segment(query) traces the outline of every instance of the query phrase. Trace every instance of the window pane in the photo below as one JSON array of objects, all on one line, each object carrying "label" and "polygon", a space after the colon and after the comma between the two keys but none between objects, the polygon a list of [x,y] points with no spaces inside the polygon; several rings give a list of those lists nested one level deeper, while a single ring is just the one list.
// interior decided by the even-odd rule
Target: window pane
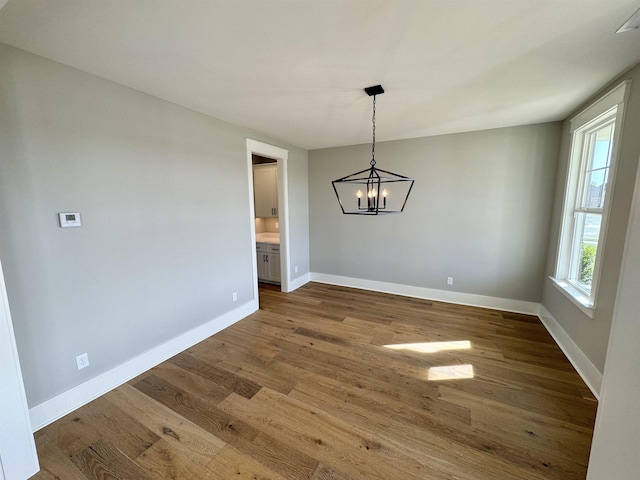
[{"label": "window pane", "polygon": [[613,129],[614,125],[611,123],[589,133],[586,138],[586,149],[587,155],[584,174],[583,190],[580,203],[582,208],[602,208],[604,204],[606,186],[611,158],[613,137]]},{"label": "window pane", "polygon": [[613,123],[597,131],[595,140],[593,160],[592,164],[589,168],[593,169],[597,169],[609,166],[610,162],[610,148],[613,136]]},{"label": "window pane", "polygon": [[601,220],[602,216],[599,214],[585,214],[585,219],[583,235],[582,241],[587,243],[597,245],[600,233]]},{"label": "window pane", "polygon": [[604,196],[608,170],[608,168],[589,172],[587,176],[586,184],[585,199],[583,203],[583,207],[590,208],[603,208]]},{"label": "window pane", "polygon": [[576,221],[576,236],[574,240],[574,253],[571,270],[573,273],[571,280],[587,292],[590,292],[594,270],[602,216],[599,214],[590,214],[578,213]]}]

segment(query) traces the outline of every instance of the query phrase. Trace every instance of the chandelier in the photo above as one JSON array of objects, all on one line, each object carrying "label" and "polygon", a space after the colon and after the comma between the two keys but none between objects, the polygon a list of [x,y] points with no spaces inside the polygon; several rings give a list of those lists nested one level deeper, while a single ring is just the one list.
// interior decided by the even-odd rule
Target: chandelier
[{"label": "chandelier", "polygon": [[331,182],[343,214],[356,215],[376,215],[401,213],[404,209],[414,183],[414,179],[388,171],[377,168],[375,157],[376,129],[376,96],[384,93],[384,88],[380,85],[364,88],[367,94],[373,97],[372,134],[372,143],[370,167]]}]

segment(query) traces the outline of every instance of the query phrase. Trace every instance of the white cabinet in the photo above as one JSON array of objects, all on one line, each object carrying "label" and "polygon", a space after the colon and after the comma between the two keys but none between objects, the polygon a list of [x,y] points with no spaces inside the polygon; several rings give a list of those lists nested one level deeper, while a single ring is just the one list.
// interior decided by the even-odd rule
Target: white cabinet
[{"label": "white cabinet", "polygon": [[280,249],[279,245],[260,243],[256,243],[257,259],[258,280],[260,281],[280,284]]},{"label": "white cabinet", "polygon": [[277,164],[260,164],[253,166],[254,197],[255,207],[255,218],[272,217],[278,217],[277,190]]}]

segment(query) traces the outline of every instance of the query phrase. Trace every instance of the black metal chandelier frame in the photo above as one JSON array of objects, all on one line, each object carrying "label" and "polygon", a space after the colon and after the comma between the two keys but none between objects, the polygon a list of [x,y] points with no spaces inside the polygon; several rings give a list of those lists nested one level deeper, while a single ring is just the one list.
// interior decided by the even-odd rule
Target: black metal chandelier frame
[{"label": "black metal chandelier frame", "polygon": [[[376,96],[385,92],[381,84],[363,89],[367,94],[373,97],[372,136],[372,145],[370,167],[360,171],[332,181],[333,188],[341,208],[343,214],[352,215],[368,215],[397,214],[403,212],[414,183],[414,179],[382,169],[376,167],[375,153],[376,135]],[[363,201],[361,189],[357,194],[357,210],[345,209],[337,188],[339,184],[362,185],[367,196]],[[395,209],[387,208],[387,192],[385,185],[399,182],[408,182],[408,190],[400,208]]]}]

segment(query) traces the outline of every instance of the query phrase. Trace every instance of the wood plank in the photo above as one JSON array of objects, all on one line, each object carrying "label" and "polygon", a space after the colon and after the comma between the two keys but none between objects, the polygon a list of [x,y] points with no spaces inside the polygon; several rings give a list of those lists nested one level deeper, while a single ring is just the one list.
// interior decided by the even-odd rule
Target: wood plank
[{"label": "wood plank", "polygon": [[239,480],[283,480],[286,478],[275,472],[274,472],[247,455],[227,445],[210,463],[209,467],[212,473],[208,478],[220,480],[238,479]]},{"label": "wood plank", "polygon": [[136,464],[143,468],[151,477],[159,480],[170,479],[205,479],[214,478],[215,472],[211,470],[205,465],[194,462],[180,450],[176,449],[167,441],[163,438],[148,449],[135,459]]},{"label": "wood plank", "polygon": [[447,382],[447,387],[456,389],[458,391],[468,393],[478,400],[488,399],[502,404],[516,407],[526,411],[538,413],[546,416],[591,429],[593,429],[597,405],[593,402],[578,397],[571,400],[547,395],[517,386],[498,385],[494,383],[490,384],[483,382],[470,382],[451,380]]},{"label": "wood plank", "polygon": [[65,416],[38,432],[39,435],[47,435],[53,444],[66,456],[71,457],[99,440],[103,434],[96,426],[87,421],[86,412],[83,407]]},{"label": "wood plank", "polygon": [[257,435],[257,431],[238,419],[219,410],[214,403],[209,403],[177,387],[154,375],[150,375],[132,385],[138,390],[193,422],[197,424],[220,439],[228,443],[235,444],[239,439],[252,440]]},{"label": "wood plank", "polygon": [[359,478],[384,479],[394,478],[415,479],[430,478],[437,479],[446,478],[442,472],[420,463],[395,451],[370,432],[363,432],[317,409],[267,389],[262,389],[254,398],[259,401],[246,400],[233,394],[220,404],[225,411],[244,418],[255,427],[273,436],[277,433],[282,441],[329,466],[335,466],[349,475]]},{"label": "wood plank", "polygon": [[273,471],[278,473],[286,478],[303,480],[311,478],[315,471],[319,462],[317,459],[302,452],[296,448],[292,448],[281,440],[280,435],[272,436],[260,432],[250,444],[246,443],[238,446],[239,450],[255,459],[255,460]]},{"label": "wood plank", "polygon": [[107,479],[111,478],[120,479],[153,480],[152,476],[135,463],[109,442],[101,439],[99,441],[74,455],[71,459],[85,475],[89,479]]},{"label": "wood plank", "polygon": [[149,448],[160,439],[158,435],[147,428],[136,419],[123,410],[111,403],[103,396],[84,406],[83,410],[86,416],[85,422],[93,424],[102,432],[102,439],[108,443],[117,446],[118,450],[130,458],[135,458]]},{"label": "wood plank", "polygon": [[41,471],[31,478],[34,480],[62,479],[69,480],[86,480],[87,477],[83,474],[71,460],[69,456],[65,455],[49,437],[46,433],[40,431],[35,434],[35,439]]},{"label": "wood plank", "polygon": [[129,382],[130,386],[151,375],[161,378],[167,382],[187,392],[191,395],[203,399],[203,401],[216,403],[222,400],[232,393],[232,392],[223,386],[213,382],[203,377],[182,368],[169,361],[157,366],[145,374]]},{"label": "wood plank", "polygon": [[194,423],[165,406],[157,402],[130,385],[125,384],[106,395],[106,400],[118,406],[129,413],[139,422],[155,433],[189,463],[205,467],[226,444],[226,443]]},{"label": "wood plank", "polygon": [[333,468],[331,468],[321,463],[318,466],[315,473],[311,480],[348,480],[351,478],[343,473]]},{"label": "wood plank", "polygon": [[461,406],[466,406],[472,410],[472,425],[477,428],[483,429],[488,435],[497,438],[504,438],[517,443],[532,442],[539,448],[548,449],[554,451],[556,455],[562,455],[583,466],[587,465],[591,441],[592,429],[580,426],[537,413],[528,411],[488,399],[479,399],[471,394],[442,386],[440,390],[441,397]]},{"label": "wood plank", "polygon": [[284,447],[277,439],[260,436],[257,430],[238,417],[230,414],[217,407],[214,402],[207,402],[201,398],[190,394],[154,375],[150,375],[133,384],[135,388],[183,416],[232,446],[244,453],[248,453],[259,462],[278,473],[283,472],[291,478],[310,478],[317,466],[318,461]]},{"label": "wood plank", "polygon": [[289,393],[297,383],[295,378],[280,374],[272,368],[272,362],[263,362],[262,360],[250,355],[246,355],[241,358],[237,357],[231,357],[218,363],[219,367],[234,373],[237,375],[277,391],[284,394]]},{"label": "wood plank", "polygon": [[[396,415],[386,411],[387,405],[373,402],[347,386],[319,389],[318,385],[323,383],[322,378],[311,384],[300,382],[289,396],[305,403],[321,408],[336,417],[365,429],[372,429],[388,440],[400,445],[404,443],[411,446],[404,451],[418,459],[422,457],[424,451],[437,451],[439,458],[458,462],[458,470],[476,479],[495,479],[497,474],[502,478],[520,479],[525,476],[533,478],[531,471],[560,479],[571,479],[571,472],[579,468],[571,459],[557,457],[549,448],[536,448],[529,437],[521,437],[517,448],[513,448],[513,442],[498,438],[491,438],[487,433],[463,422],[444,421],[419,411],[408,408]],[[496,457],[487,462],[487,456]],[[491,463],[494,468],[486,468]]]},{"label": "wood plank", "polygon": [[171,358],[169,361],[174,364],[203,378],[245,397],[250,398],[261,389],[261,385],[236,375],[219,367],[184,352]]}]

